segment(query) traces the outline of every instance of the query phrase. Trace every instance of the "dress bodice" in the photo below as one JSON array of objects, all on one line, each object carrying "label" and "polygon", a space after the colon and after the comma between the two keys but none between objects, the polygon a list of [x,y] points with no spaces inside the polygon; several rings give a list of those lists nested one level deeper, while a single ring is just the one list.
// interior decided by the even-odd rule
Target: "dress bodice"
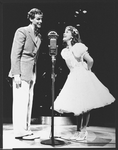
[{"label": "dress bodice", "polygon": [[71,69],[77,66],[78,66],[81,61],[77,61],[77,58],[76,60],[71,50],[66,49],[65,54],[65,61],[69,69]]},{"label": "dress bodice", "polygon": [[83,56],[84,54],[87,50],[88,49],[84,44],[80,43],[76,43],[76,44],[69,49],[70,48],[67,48],[63,49],[61,54],[67,65],[70,70],[81,65],[83,61]]}]

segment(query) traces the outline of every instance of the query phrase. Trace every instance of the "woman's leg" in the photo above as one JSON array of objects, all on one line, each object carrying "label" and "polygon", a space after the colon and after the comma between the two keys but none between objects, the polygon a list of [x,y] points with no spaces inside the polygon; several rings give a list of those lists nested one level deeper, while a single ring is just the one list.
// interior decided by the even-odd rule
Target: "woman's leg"
[{"label": "woman's leg", "polygon": [[77,131],[74,132],[70,138],[72,140],[76,140],[76,138],[78,138],[80,133],[83,126],[83,114],[78,115],[80,116],[76,116],[77,126]]},{"label": "woman's leg", "polygon": [[83,127],[83,114],[80,114],[80,115],[76,117],[77,123],[77,131],[81,131],[81,130]]},{"label": "woman's leg", "polygon": [[87,132],[87,127],[89,122],[90,116],[90,111],[87,112],[82,114],[82,121],[81,119],[82,126],[81,131],[79,135],[76,139],[77,140],[81,141],[82,140],[86,140],[87,138],[88,133]]},{"label": "woman's leg", "polygon": [[83,128],[85,131],[87,127],[90,119],[90,111],[88,111],[84,113],[83,116]]}]

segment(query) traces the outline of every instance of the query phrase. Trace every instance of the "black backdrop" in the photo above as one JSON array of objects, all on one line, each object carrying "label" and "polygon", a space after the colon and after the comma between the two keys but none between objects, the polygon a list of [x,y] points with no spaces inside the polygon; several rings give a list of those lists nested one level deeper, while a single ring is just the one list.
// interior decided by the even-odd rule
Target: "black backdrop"
[{"label": "black backdrop", "polygon": [[[66,26],[68,25],[72,25],[77,27],[80,32],[81,38],[84,43],[88,46],[90,55],[94,58],[94,65],[92,70],[106,87],[109,89],[112,94],[116,97],[116,80],[115,57],[115,9],[115,2],[111,1],[71,1],[45,0],[39,1],[22,1],[11,1],[4,3],[3,8],[3,118],[11,118],[12,112],[12,89],[9,85],[7,79],[8,73],[10,69],[10,55],[12,42],[14,33],[18,27],[29,25],[29,21],[25,18],[27,17],[27,12],[32,8],[36,7],[42,10],[44,14],[42,26],[41,31],[42,37],[42,41],[38,63],[38,73],[37,80],[34,93],[35,93],[34,98],[32,117],[35,118],[40,116],[47,112],[49,116],[48,111],[51,105],[51,58],[49,55],[49,50],[48,46],[49,42],[47,35],[50,30],[55,30],[59,34],[58,43],[58,54],[56,58],[56,62],[55,71],[56,75],[55,88],[55,95],[56,97],[63,85],[69,72],[68,68],[67,68],[63,59],[61,58],[60,53],[63,47],[62,44],[62,35]],[[115,122],[115,103],[110,105],[103,108],[96,109],[91,112],[91,124],[99,123],[102,122],[111,124]],[[88,12],[83,13],[84,9]],[[78,23],[81,26],[76,26]]]}]

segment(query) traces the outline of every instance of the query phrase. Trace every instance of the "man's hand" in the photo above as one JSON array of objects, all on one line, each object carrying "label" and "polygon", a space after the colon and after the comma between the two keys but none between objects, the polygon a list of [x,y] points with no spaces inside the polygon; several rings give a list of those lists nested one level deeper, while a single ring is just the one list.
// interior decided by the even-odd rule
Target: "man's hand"
[{"label": "man's hand", "polygon": [[16,84],[16,88],[22,87],[21,86],[21,79],[20,75],[14,75],[14,81]]}]

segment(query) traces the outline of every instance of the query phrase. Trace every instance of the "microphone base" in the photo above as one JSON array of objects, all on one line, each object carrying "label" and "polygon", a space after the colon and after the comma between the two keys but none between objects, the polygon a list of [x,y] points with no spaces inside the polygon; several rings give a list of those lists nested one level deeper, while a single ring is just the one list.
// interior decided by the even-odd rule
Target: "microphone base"
[{"label": "microphone base", "polygon": [[55,145],[64,145],[65,143],[65,142],[60,140],[54,139],[50,138],[52,139],[49,139],[41,141],[41,144],[50,145],[54,146]]}]

